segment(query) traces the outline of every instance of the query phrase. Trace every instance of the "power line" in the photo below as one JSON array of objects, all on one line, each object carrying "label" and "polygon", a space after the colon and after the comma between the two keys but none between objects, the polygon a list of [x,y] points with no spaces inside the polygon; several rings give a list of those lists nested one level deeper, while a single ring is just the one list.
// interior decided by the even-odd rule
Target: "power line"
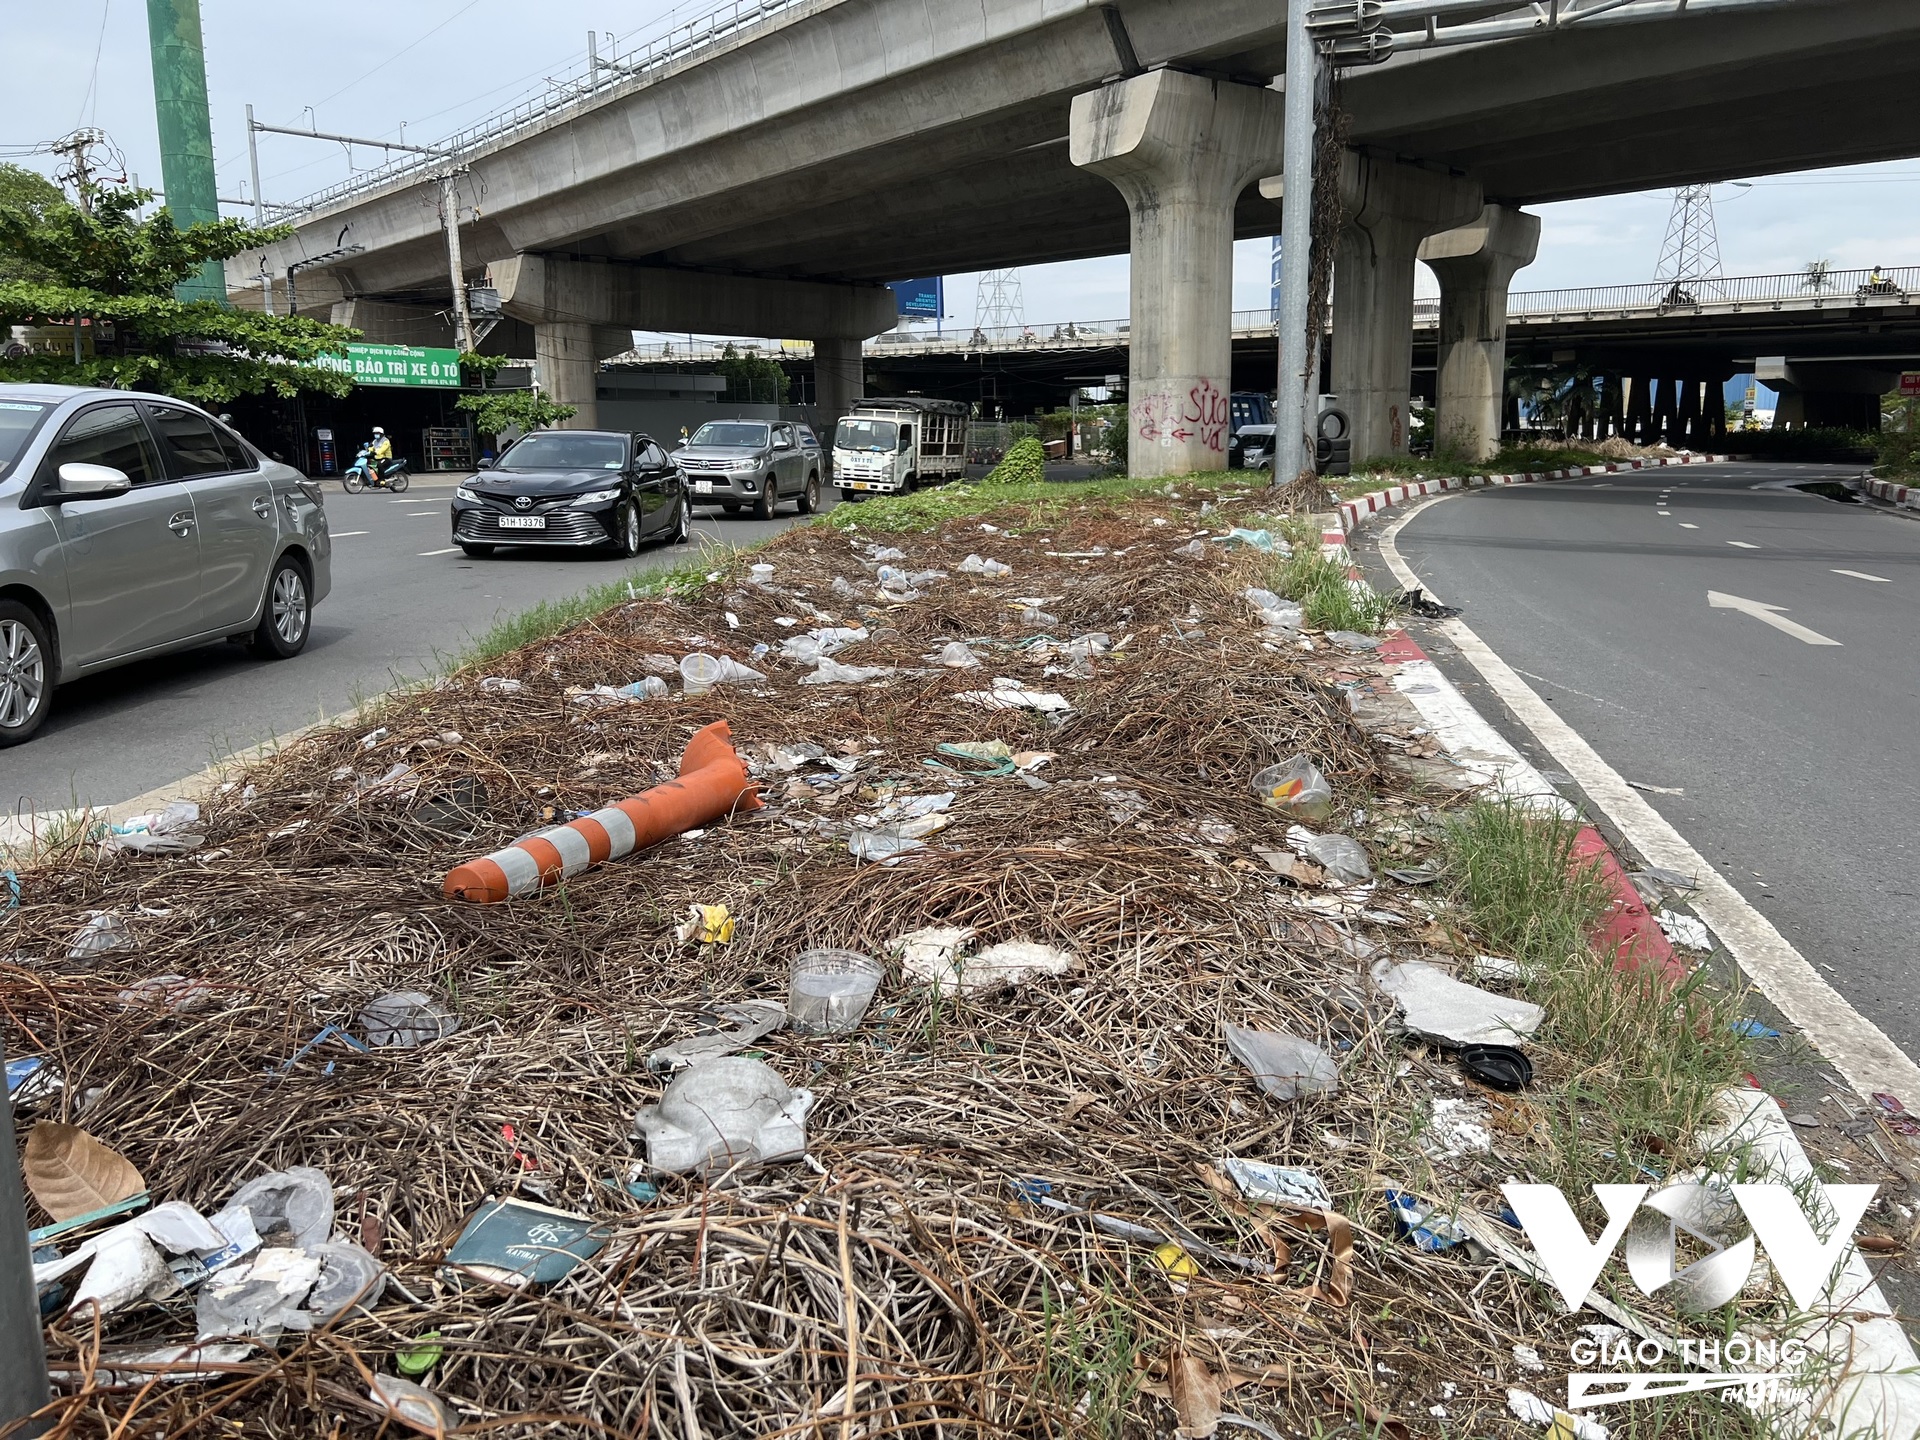
[{"label": "power line", "polygon": [[315,104],[315,108],[343,95],[417,47],[477,6],[481,0],[469,0],[460,8],[406,46],[395,52],[363,74]]},{"label": "power line", "polygon": [[86,123],[90,104],[97,104],[97,85],[100,63],[112,0],[103,0],[101,19],[88,87],[83,97],[79,115],[76,121],[76,128]]}]

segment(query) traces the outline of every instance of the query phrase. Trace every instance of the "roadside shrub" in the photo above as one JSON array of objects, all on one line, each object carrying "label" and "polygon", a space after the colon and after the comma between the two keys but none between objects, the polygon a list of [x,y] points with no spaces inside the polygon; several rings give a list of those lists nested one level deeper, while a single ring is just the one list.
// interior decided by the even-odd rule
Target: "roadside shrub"
[{"label": "roadside shrub", "polygon": [[988,484],[1026,484],[1044,481],[1045,452],[1040,440],[1030,436],[1019,440],[1009,449],[1001,461],[985,479]]}]

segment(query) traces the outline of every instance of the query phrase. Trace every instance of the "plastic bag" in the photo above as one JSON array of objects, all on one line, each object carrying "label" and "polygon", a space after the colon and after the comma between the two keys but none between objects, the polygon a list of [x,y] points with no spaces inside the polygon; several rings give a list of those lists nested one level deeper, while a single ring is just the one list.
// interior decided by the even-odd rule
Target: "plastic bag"
[{"label": "plastic bag", "polygon": [[977,554],[970,554],[958,567],[960,572],[995,578],[1003,577],[1012,574],[1012,567],[1002,562],[987,559]]},{"label": "plastic bag", "polygon": [[181,854],[200,848],[206,841],[200,830],[200,808],[194,801],[173,801],[160,814],[138,816],[112,826],[104,843],[109,847],[145,854]]},{"label": "plastic bag", "polygon": [[1306,857],[1324,868],[1331,879],[1341,884],[1351,885],[1364,883],[1374,879],[1366,849],[1350,836],[1337,834],[1318,835],[1307,843],[1304,850]]},{"label": "plastic bag", "polygon": [[1292,1101],[1305,1094],[1330,1093],[1339,1088],[1338,1070],[1331,1056],[1315,1044],[1290,1034],[1254,1030],[1229,1023],[1223,1028],[1227,1050],[1251,1070],[1262,1090],[1280,1101]]},{"label": "plastic bag", "polygon": [[817,670],[811,674],[800,677],[799,683],[803,685],[857,684],[895,674],[893,667],[881,666],[865,667],[847,666],[822,655],[819,661]]},{"label": "plastic bag", "polygon": [[976,668],[981,665],[980,659],[964,642],[952,641],[946,644],[938,654],[926,657],[933,662],[943,667],[957,669]]},{"label": "plastic bag", "polygon": [[135,942],[123,918],[111,913],[95,911],[70,943],[66,958],[73,961],[93,960],[108,953],[135,949]]},{"label": "plastic bag", "polygon": [[290,1231],[295,1246],[315,1246],[328,1239],[333,1227],[334,1205],[332,1184],[325,1173],[310,1167],[295,1166],[283,1171],[262,1175],[242,1185],[228,1203],[228,1209],[246,1209],[258,1234],[268,1237],[279,1229]]},{"label": "plastic bag", "polygon": [[1250,588],[1242,594],[1255,611],[1262,624],[1273,629],[1297,631],[1303,622],[1303,608],[1300,604],[1285,600],[1267,589]]},{"label": "plastic bag", "polygon": [[1254,791],[1266,805],[1289,815],[1308,820],[1322,820],[1330,813],[1333,795],[1330,785],[1315,764],[1304,755],[1296,755],[1288,760],[1259,772],[1251,781]]},{"label": "plastic bag", "polygon": [[368,1002],[359,1013],[356,1024],[363,1036],[371,1046],[410,1049],[455,1034],[459,1027],[459,1020],[441,1001],[421,992],[404,991],[384,994]]},{"label": "plastic bag", "polygon": [[490,676],[482,679],[479,686],[482,692],[504,694],[518,694],[523,688],[523,682],[518,679],[504,677]]}]

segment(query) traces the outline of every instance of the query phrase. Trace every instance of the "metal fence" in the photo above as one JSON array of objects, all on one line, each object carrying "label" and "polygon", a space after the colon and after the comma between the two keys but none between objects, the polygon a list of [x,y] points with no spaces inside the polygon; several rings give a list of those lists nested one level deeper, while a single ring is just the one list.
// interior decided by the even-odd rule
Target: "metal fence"
[{"label": "metal fence", "polygon": [[651,82],[662,71],[739,34],[780,13],[821,0],[723,0],[712,9],[627,53],[586,60],[548,81],[549,91],[481,120],[436,142],[433,153],[397,155],[379,166],[291,203],[269,206],[275,220],[289,220],[419,173],[434,172],[466,153],[510,137],[517,131],[544,124],[572,108],[583,108],[636,81]]}]

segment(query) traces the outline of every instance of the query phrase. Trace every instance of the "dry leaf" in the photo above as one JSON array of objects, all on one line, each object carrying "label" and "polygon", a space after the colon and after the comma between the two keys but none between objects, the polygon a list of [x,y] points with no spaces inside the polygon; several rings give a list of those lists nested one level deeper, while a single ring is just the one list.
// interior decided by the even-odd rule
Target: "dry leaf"
[{"label": "dry leaf", "polygon": [[1099,1097],[1089,1092],[1078,1092],[1069,1097],[1060,1115],[1058,1123],[1063,1124],[1071,1123],[1086,1109],[1097,1103]]},{"label": "dry leaf", "polygon": [[1904,1242],[1897,1237],[1870,1233],[1862,1233],[1855,1236],[1855,1244],[1859,1249],[1874,1253],[1892,1253],[1904,1248]]},{"label": "dry leaf", "polygon": [[1276,874],[1297,884],[1310,887],[1317,887],[1325,883],[1326,873],[1323,868],[1299,857],[1288,851],[1257,847],[1253,853],[1268,865]]},{"label": "dry leaf", "polygon": [[1220,1380],[1198,1359],[1176,1346],[1167,1355],[1168,1386],[1177,1421],[1176,1435],[1183,1440],[1206,1440],[1217,1433],[1220,1422],[1222,1389]]},{"label": "dry leaf", "polygon": [[62,1222],[114,1204],[147,1190],[141,1173],[121,1155],[78,1127],[43,1120],[29,1132],[22,1168],[27,1187],[40,1207],[56,1222]]}]

